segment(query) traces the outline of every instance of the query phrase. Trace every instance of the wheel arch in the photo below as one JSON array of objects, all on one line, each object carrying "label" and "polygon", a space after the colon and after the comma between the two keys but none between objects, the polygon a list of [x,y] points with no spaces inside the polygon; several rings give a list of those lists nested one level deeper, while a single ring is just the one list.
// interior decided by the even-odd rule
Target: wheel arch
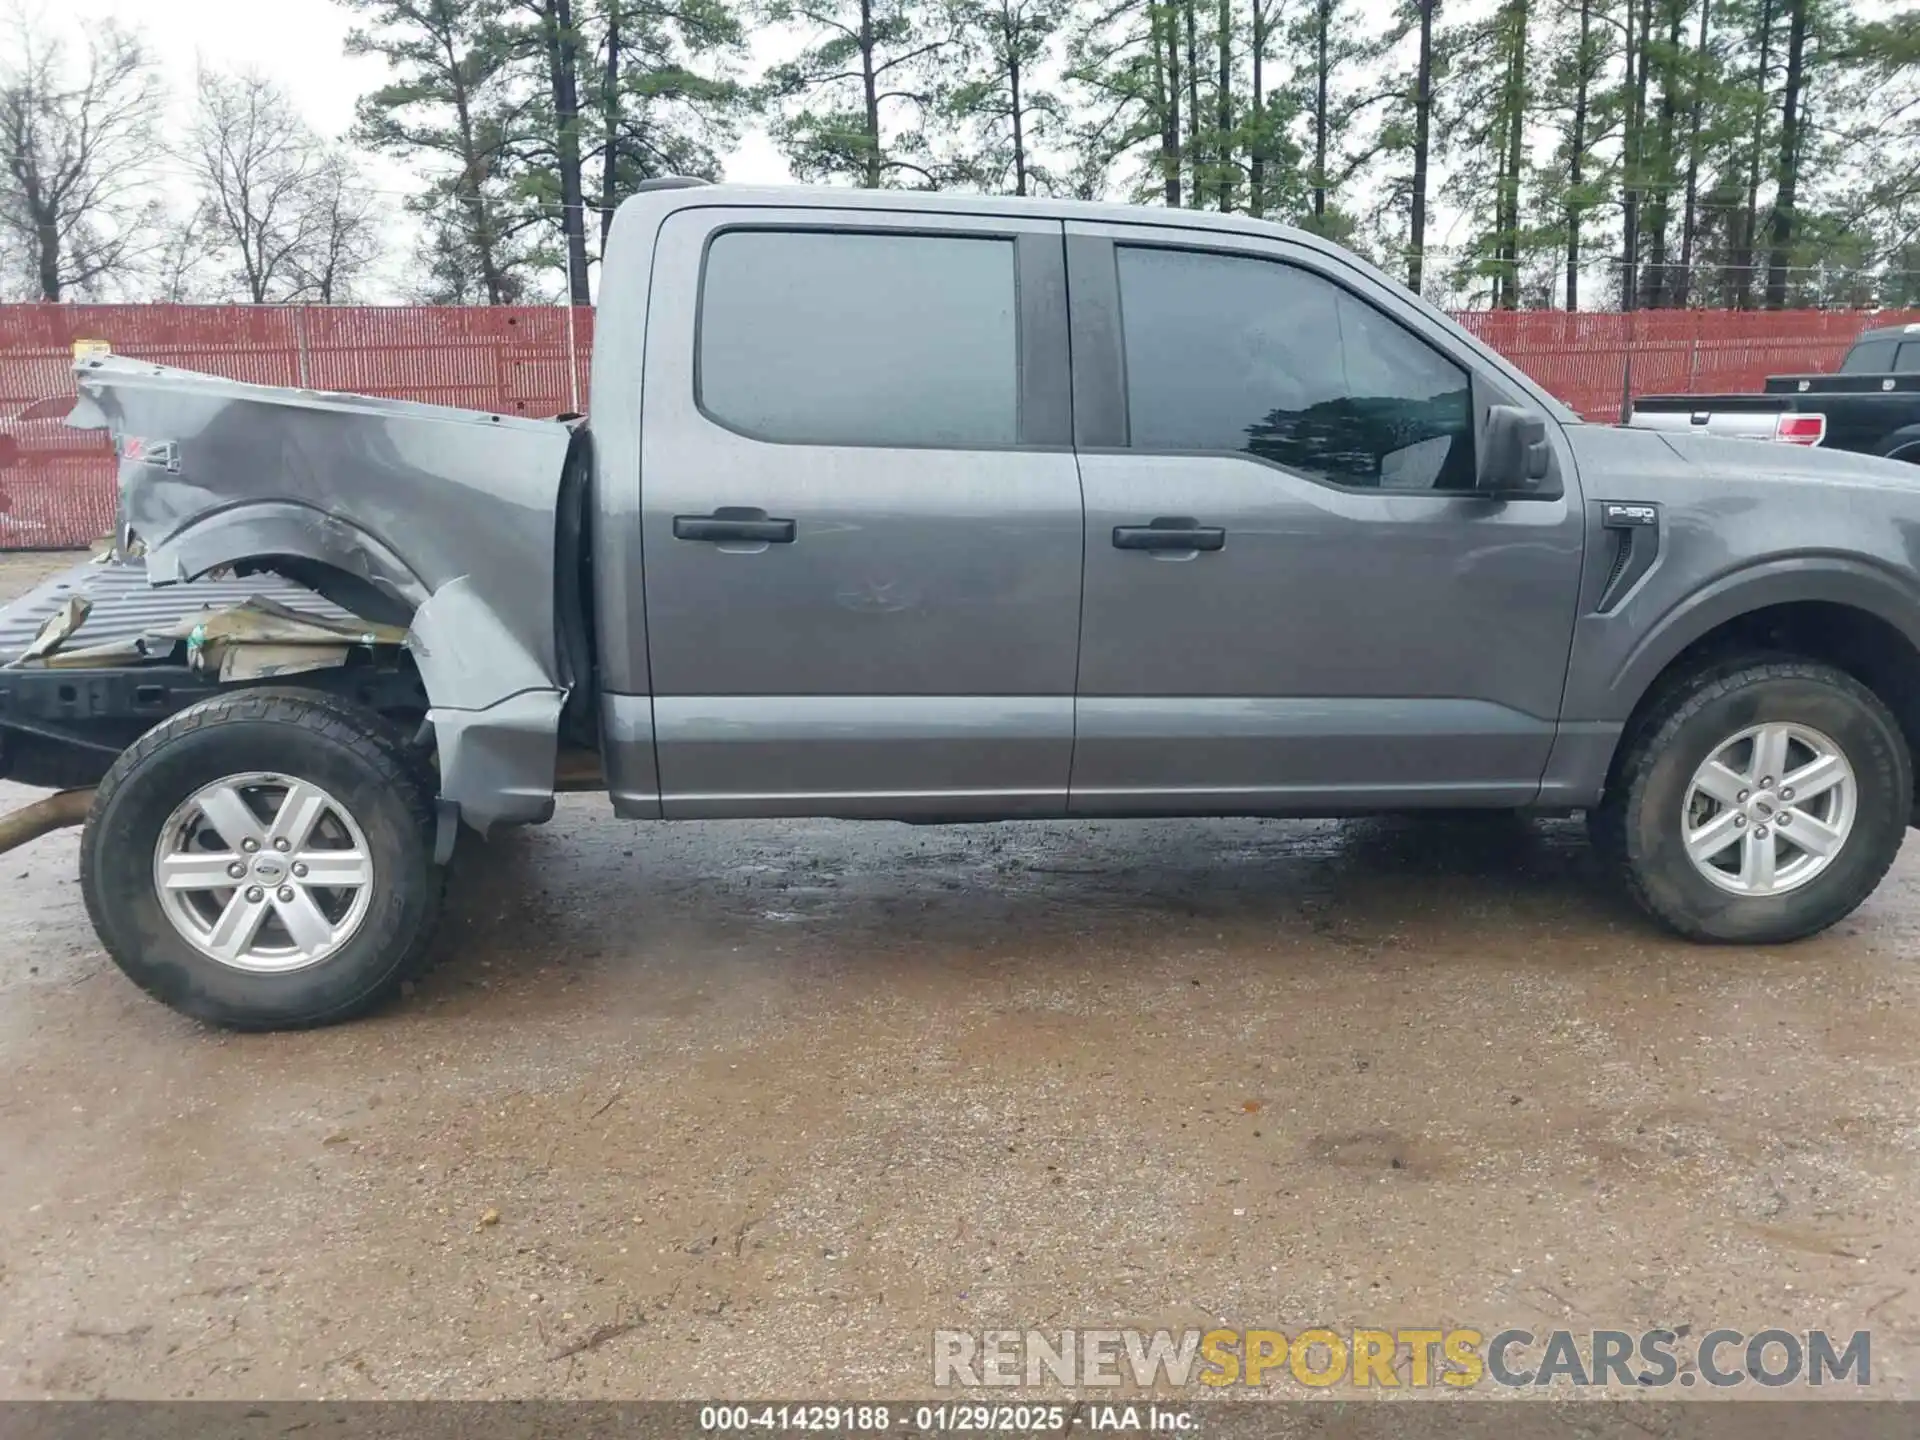
[{"label": "wheel arch", "polygon": [[561,708],[569,688],[556,685],[541,657],[530,652],[484,590],[462,574],[432,589],[405,560],[377,537],[336,515],[297,501],[273,500],[231,506],[201,518],[148,548],[149,575],[159,584],[189,581],[217,568],[231,567],[243,574],[269,570],[301,583],[363,618],[408,626],[408,646],[426,694],[439,763],[441,798],[483,835],[495,824],[540,821],[551,816]]},{"label": "wheel arch", "polygon": [[[1607,782],[1610,790],[1623,757],[1631,751],[1639,729],[1676,684],[1714,664],[1742,653],[1787,655],[1835,666],[1872,690],[1894,714],[1910,752],[1920,758],[1920,600],[1905,583],[1877,567],[1849,560],[1826,564],[1787,562],[1738,573],[1703,591],[1642,641],[1614,678],[1614,696],[1628,701],[1626,722],[1609,767]],[[1920,788],[1911,803],[1913,823],[1920,824]]]},{"label": "wheel arch", "polygon": [[240,504],[215,511],[147,547],[149,577],[159,584],[190,581],[225,566],[244,574],[271,571],[303,584],[368,620],[407,625],[431,591],[405,560],[375,536],[339,516],[298,501],[274,500]]}]

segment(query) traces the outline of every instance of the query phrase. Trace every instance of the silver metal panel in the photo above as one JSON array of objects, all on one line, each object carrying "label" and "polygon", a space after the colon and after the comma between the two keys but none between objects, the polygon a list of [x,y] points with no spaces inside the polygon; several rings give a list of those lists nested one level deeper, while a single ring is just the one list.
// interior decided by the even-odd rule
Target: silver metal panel
[{"label": "silver metal panel", "polygon": [[641,194],[620,205],[607,245],[616,262],[602,266],[596,309],[589,403],[593,452],[592,503],[593,595],[600,684],[618,695],[645,695],[650,689],[640,518],[644,366],[653,255],[658,228],[667,212]]},{"label": "silver metal panel", "polygon": [[1065,781],[1074,741],[1073,697],[870,695],[654,697],[653,714],[666,782],[662,811],[668,819],[787,814],[911,819],[1040,817],[1065,814]]},{"label": "silver metal panel", "polygon": [[434,727],[440,765],[441,798],[460,807],[461,816],[485,834],[493,823],[542,823],[553,814],[560,709],[565,696],[558,690],[536,690],[516,694],[479,709],[432,706],[427,717]]},{"label": "silver metal panel", "polygon": [[[79,399],[69,424],[111,431],[119,454],[120,529],[145,543],[148,579],[159,585],[190,581],[220,567],[253,560],[291,572],[367,618],[408,621],[421,678],[446,734],[460,739],[441,748],[442,791],[474,826],[542,819],[551,808],[555,735],[533,744],[527,728],[560,713],[555,644],[555,502],[572,431],[562,424],[359,396],[258,386],[115,356],[76,364]],[[474,757],[472,774],[462,774],[462,756]]]},{"label": "silver metal panel", "polygon": [[[1662,509],[1660,558],[1615,610],[1579,616],[1563,711],[1567,721],[1625,721],[1668,663],[1716,626],[1770,605],[1815,602],[1847,606],[1882,618],[1920,650],[1920,466],[1835,450],[1590,425],[1569,431],[1586,491],[1597,500],[1658,502]],[[1597,558],[1603,538],[1597,528],[1592,542]]]},{"label": "silver metal panel", "polygon": [[615,814],[629,819],[659,819],[662,813],[656,767],[652,696],[630,695],[607,692],[600,697],[600,719],[603,761]]},{"label": "silver metal panel", "polygon": [[[697,407],[692,369],[701,257],[709,235],[729,223],[820,225],[821,211],[714,208],[673,215],[660,234],[647,330],[646,421],[642,452],[646,635],[665,813],[855,813],[843,796],[870,794],[875,813],[892,813],[904,797],[936,792],[973,811],[996,793],[1022,814],[1036,792],[1057,812],[1064,807],[1080,603],[1081,491],[1073,454],[1059,449],[944,450],[771,443],[723,429]],[[793,543],[738,546],[676,540],[672,517],[710,515],[721,506],[752,507],[795,522]],[[861,225],[943,233],[1059,234],[1048,222],[945,222],[941,217],[860,215]],[[917,696],[929,703],[889,717],[890,708]],[[624,674],[639,670],[639,656],[626,656]],[[764,703],[728,707],[729,696]]]},{"label": "silver metal panel", "polygon": [[1561,722],[1541,784],[1538,803],[1545,808],[1558,804],[1573,808],[1583,808],[1597,803],[1602,796],[1609,768],[1625,724],[1619,722]]},{"label": "silver metal panel", "polygon": [[1635,408],[1628,423],[1633,428],[1688,434],[1770,441],[1774,439],[1779,412],[1750,410],[1722,411],[1703,410],[1699,411],[1671,410],[1645,411]]},{"label": "silver metal panel", "polygon": [[[1300,700],[1304,711],[1247,705],[1235,713],[1242,724],[1275,723],[1267,742],[1228,746],[1203,728],[1187,738],[1202,750],[1180,761],[1193,783],[1282,789],[1325,784],[1348,729],[1393,731],[1399,706],[1458,698],[1531,723],[1494,725],[1463,751],[1458,737],[1407,735],[1396,753],[1375,756],[1385,775],[1425,766],[1436,787],[1464,782],[1536,786],[1548,755],[1566,667],[1580,569],[1582,518],[1570,499],[1500,505],[1474,498],[1356,494],[1333,490],[1238,457],[1088,455],[1082,459],[1088,504],[1087,580],[1080,683],[1084,714],[1113,696]],[[1111,530],[1166,514],[1190,515],[1229,532],[1223,550],[1170,559],[1111,547]],[[1072,789],[1122,787],[1144,750],[1081,724]],[[1305,743],[1295,727],[1306,716],[1328,725],[1323,744]],[[1170,782],[1150,765],[1137,782],[1148,789]],[[1354,786],[1375,783],[1348,765],[1340,771]],[[1203,706],[1191,712],[1196,724],[1218,713]],[[1364,718],[1369,703],[1382,710],[1378,722]]]},{"label": "silver metal panel", "polygon": [[[1080,457],[1086,504],[1086,576],[1079,688],[1081,715],[1071,788],[1076,800],[1099,791],[1118,810],[1131,790],[1146,807],[1180,808],[1166,792],[1254,796],[1336,796],[1407,803],[1424,788],[1445,803],[1517,803],[1533,798],[1548,757],[1567,669],[1585,539],[1585,518],[1560,424],[1544,414],[1567,483],[1562,496],[1501,501],[1472,495],[1335,488],[1246,455],[1087,450]],[[1480,383],[1501,380],[1472,348],[1433,327],[1419,305],[1358,267],[1338,283],[1433,341]],[[1334,270],[1322,257],[1278,240],[1074,223],[1068,235],[1174,242]],[[1112,532],[1174,515],[1227,532],[1223,550],[1155,553],[1114,548]],[[1151,716],[1157,738],[1112,729],[1120,715]],[[1167,700],[1168,706],[1107,707],[1118,699]]]},{"label": "silver metal panel", "polygon": [[1538,781],[1509,773],[1515,746],[1533,747],[1543,756],[1553,737],[1553,724],[1485,701],[1452,699],[1197,697],[1081,697],[1076,710],[1077,753],[1068,811],[1076,815],[1159,813],[1298,813],[1302,810],[1355,810],[1412,804],[1521,804],[1533,799]]}]

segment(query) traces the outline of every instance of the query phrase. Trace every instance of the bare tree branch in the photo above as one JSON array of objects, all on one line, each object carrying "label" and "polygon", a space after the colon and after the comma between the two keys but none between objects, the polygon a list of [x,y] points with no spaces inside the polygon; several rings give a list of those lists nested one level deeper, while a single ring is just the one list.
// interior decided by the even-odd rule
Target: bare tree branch
[{"label": "bare tree branch", "polygon": [[48,301],[98,293],[109,284],[123,284],[164,243],[159,206],[149,195],[154,129],[161,89],[139,41],[106,21],[90,34],[84,65],[75,66],[61,43],[41,33],[24,9],[15,8],[7,23],[8,38],[0,66],[0,233],[23,258],[37,298]]},{"label": "bare tree branch", "polygon": [[346,154],[330,146],[306,125],[279,87],[258,74],[232,75],[203,71],[198,76],[196,109],[186,148],[179,158],[195,172],[200,192],[196,218],[210,264],[222,274],[228,292],[253,303],[343,300],[376,259],[378,248],[373,201]]}]

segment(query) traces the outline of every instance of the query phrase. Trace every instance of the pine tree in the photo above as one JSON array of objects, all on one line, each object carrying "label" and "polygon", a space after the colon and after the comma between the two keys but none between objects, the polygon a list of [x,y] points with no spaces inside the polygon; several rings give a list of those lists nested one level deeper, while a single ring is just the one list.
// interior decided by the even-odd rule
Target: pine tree
[{"label": "pine tree", "polygon": [[516,42],[501,0],[344,0],[369,22],[349,35],[348,52],[383,56],[395,78],[360,100],[355,138],[369,147],[425,163],[431,178],[410,207],[429,219],[432,258],[427,296],[472,294],[490,304],[513,303],[522,297],[538,259],[529,237],[541,219],[539,210],[512,203],[519,172],[518,149],[526,138],[523,113],[515,92]]},{"label": "pine tree", "polygon": [[593,21],[588,113],[591,125],[590,170],[598,170],[590,200],[599,213],[599,251],[603,253],[614,210],[642,181],[674,174],[720,179],[722,153],[737,141],[739,124],[749,109],[749,95],[729,69],[744,53],[745,29],[738,7],[729,0],[598,0]]},{"label": "pine tree", "polygon": [[1061,184],[1043,159],[1066,119],[1066,105],[1047,83],[1047,66],[1069,11],[1069,0],[952,0],[952,24],[961,41],[953,52],[963,67],[953,88],[944,96],[945,121],[958,133],[954,172],[963,183],[988,191],[1008,191],[1019,196],[1054,191]]},{"label": "pine tree", "polygon": [[1284,90],[1278,98],[1271,93],[1267,67],[1269,50],[1280,27],[1282,0],[1248,0],[1248,43],[1250,94],[1243,127],[1245,145],[1248,155],[1248,205],[1251,214],[1263,216],[1272,208],[1276,197],[1270,191],[1270,171],[1293,108],[1291,97]]},{"label": "pine tree", "polygon": [[1671,303],[1684,308],[1692,298],[1695,258],[1700,226],[1699,188],[1704,146],[1709,142],[1705,131],[1708,94],[1715,80],[1716,59],[1710,48],[1712,12],[1712,0],[1698,0],[1698,37],[1692,53],[1689,71],[1688,117],[1685,148],[1686,174],[1684,189],[1680,264],[1677,284],[1671,291]]},{"label": "pine tree", "polygon": [[1687,56],[1681,42],[1688,0],[1657,0],[1651,32],[1642,34],[1643,54],[1651,86],[1657,87],[1659,96],[1652,121],[1642,131],[1637,175],[1643,192],[1641,216],[1647,263],[1639,272],[1640,292],[1637,304],[1643,308],[1660,308],[1674,279],[1669,272],[1669,230],[1672,219],[1672,204],[1678,185],[1676,131],[1686,83]]},{"label": "pine tree", "polygon": [[1494,308],[1518,308],[1524,247],[1532,249],[1532,238],[1522,236],[1522,205],[1527,164],[1525,142],[1532,105],[1528,58],[1532,19],[1531,0],[1504,0],[1488,18],[1462,26],[1457,36],[1461,81],[1449,104],[1450,151],[1457,159],[1457,174],[1466,179],[1478,228],[1462,264],[1454,269],[1456,284],[1484,280]]},{"label": "pine tree", "polygon": [[1531,176],[1533,214],[1543,245],[1552,245],[1562,257],[1561,299],[1568,310],[1579,310],[1589,228],[1613,194],[1616,174],[1605,153],[1614,138],[1612,94],[1608,82],[1612,63],[1618,53],[1616,15],[1611,0],[1562,0],[1557,9],[1545,12],[1543,42],[1549,56],[1539,100],[1541,115],[1555,142],[1551,159]]},{"label": "pine tree", "polygon": [[513,41],[540,78],[532,88],[540,97],[532,112],[538,119],[526,149],[537,152],[542,163],[529,171],[522,191],[558,214],[569,301],[576,306],[590,304],[580,88],[582,33],[575,21],[574,0],[513,0],[522,26]]},{"label": "pine tree", "polygon": [[772,21],[800,26],[809,39],[803,54],[769,72],[764,90],[779,109],[773,130],[799,179],[851,181],[869,190],[900,185],[936,189],[950,175],[929,148],[928,126],[940,112],[948,80],[942,66],[959,45],[949,12],[927,0],[774,0],[767,11]]},{"label": "pine tree", "polygon": [[1404,155],[1411,170],[1404,185],[1408,221],[1405,250],[1409,289],[1422,294],[1426,277],[1426,249],[1434,109],[1438,85],[1447,68],[1446,36],[1436,30],[1440,0],[1404,0],[1412,8],[1410,31],[1417,37],[1411,70],[1400,79],[1410,123],[1390,123],[1381,139],[1381,149],[1390,156]]},{"label": "pine tree", "polygon": [[1888,307],[1920,307],[1920,166],[1913,162],[1920,149],[1920,11],[1910,9],[1892,18],[1861,23],[1844,36],[1833,63],[1844,68],[1844,82],[1828,88],[1845,92],[1851,112],[1834,116],[1834,150],[1843,152],[1850,164],[1840,168],[1838,198],[1844,213],[1873,228],[1880,276],[1880,303]]},{"label": "pine tree", "polygon": [[1744,203],[1734,222],[1734,238],[1729,252],[1730,288],[1734,305],[1744,309],[1751,305],[1757,268],[1762,165],[1773,124],[1769,98],[1775,59],[1779,0],[1758,0],[1755,13],[1750,19],[1744,39],[1752,59],[1738,102],[1744,113],[1740,151],[1745,176]]},{"label": "pine tree", "polygon": [[1382,136],[1377,126],[1369,129],[1370,115],[1400,98],[1399,88],[1380,70],[1385,57],[1407,36],[1409,23],[1403,19],[1379,33],[1367,33],[1368,17],[1354,0],[1309,0],[1286,34],[1296,60],[1292,102],[1303,122],[1309,204],[1301,223],[1311,231],[1338,240],[1350,239],[1356,226],[1351,213],[1340,204],[1344,188],[1379,152]]},{"label": "pine tree", "polygon": [[1775,174],[1775,195],[1772,208],[1765,302],[1768,309],[1780,309],[1786,305],[1790,248],[1794,235],[1803,148],[1802,127],[1808,80],[1807,53],[1811,0],[1784,0],[1789,21],[1780,114],[1778,159]]},{"label": "pine tree", "polygon": [[1082,116],[1073,133],[1081,192],[1103,189],[1114,170],[1120,170],[1120,192],[1137,201],[1156,197],[1169,207],[1181,206],[1185,192],[1185,138],[1183,134],[1178,9],[1170,0],[1107,0],[1078,8],[1069,30],[1066,73]]}]

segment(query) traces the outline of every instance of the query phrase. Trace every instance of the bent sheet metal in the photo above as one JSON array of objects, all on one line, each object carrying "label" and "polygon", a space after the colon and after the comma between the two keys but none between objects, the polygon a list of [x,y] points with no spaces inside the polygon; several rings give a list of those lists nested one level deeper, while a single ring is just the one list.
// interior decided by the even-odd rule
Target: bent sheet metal
[{"label": "bent sheet metal", "polygon": [[279,572],[372,623],[403,627],[426,691],[439,754],[442,794],[475,827],[543,819],[551,813],[560,713],[568,691],[558,676],[554,610],[555,504],[574,431],[569,424],[362,396],[260,386],[114,356],[89,356],[74,365],[80,397],[69,424],[112,432],[119,457],[119,544],[144,546],[149,577],[156,585],[187,581],[224,567]]}]

